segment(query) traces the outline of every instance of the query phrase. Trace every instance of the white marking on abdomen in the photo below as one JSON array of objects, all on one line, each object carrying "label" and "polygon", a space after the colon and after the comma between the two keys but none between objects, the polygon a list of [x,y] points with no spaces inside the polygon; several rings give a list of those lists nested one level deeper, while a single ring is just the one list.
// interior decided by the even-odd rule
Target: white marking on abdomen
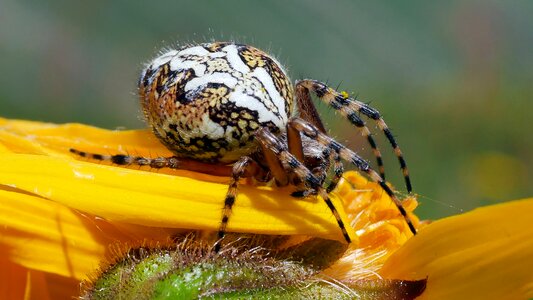
[{"label": "white marking on abdomen", "polygon": [[185,86],[185,92],[189,91],[205,85],[209,83],[219,83],[223,84],[232,89],[237,85],[237,79],[227,73],[217,72],[213,72],[215,73],[205,75],[198,77],[194,78],[188,82]]},{"label": "white marking on abdomen", "polygon": [[175,50],[171,50],[167,52],[158,57],[154,60],[151,63],[152,68],[155,69],[165,64],[171,60],[171,59],[179,52]]},{"label": "white marking on abdomen", "polygon": [[204,114],[202,117],[202,124],[200,128],[200,137],[206,135],[211,139],[218,139],[224,137],[224,128],[219,124],[213,121],[209,118],[208,114]]},{"label": "white marking on abdomen", "polygon": [[238,53],[237,47],[234,45],[229,45],[221,49],[227,53],[227,60],[232,68],[244,74],[250,72],[250,68],[244,63]]},{"label": "white marking on abdomen", "polygon": [[279,113],[282,118],[287,119],[287,113],[285,110],[285,102],[286,100],[282,97],[278,91],[275,86],[272,78],[264,68],[255,68],[252,74],[255,78],[263,84],[269,97],[277,108]]},{"label": "white marking on abdomen", "polygon": [[255,98],[244,93],[243,88],[238,88],[232,92],[228,101],[232,101],[237,106],[247,108],[258,113],[258,121],[262,123],[266,122],[271,121],[278,127],[283,131],[287,121],[283,119],[285,119],[282,114],[282,120],[277,116],[260,101]]},{"label": "white marking on abdomen", "polygon": [[217,52],[209,53],[209,57],[212,58],[218,58],[225,57],[228,55],[224,52],[219,52],[221,51]]},{"label": "white marking on abdomen", "polygon": [[194,61],[184,61],[179,57],[174,57],[170,62],[170,69],[174,71],[178,71],[190,69],[194,69],[193,70],[196,76],[202,76],[204,75],[206,71],[206,67],[204,64]]}]

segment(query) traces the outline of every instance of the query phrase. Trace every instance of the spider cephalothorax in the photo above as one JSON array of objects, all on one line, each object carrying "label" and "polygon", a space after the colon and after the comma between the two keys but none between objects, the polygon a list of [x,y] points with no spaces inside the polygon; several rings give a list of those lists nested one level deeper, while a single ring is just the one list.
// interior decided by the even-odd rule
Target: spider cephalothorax
[{"label": "spider cephalothorax", "polygon": [[[165,168],[187,169],[205,173],[230,176],[231,180],[224,204],[218,240],[214,249],[218,251],[236,198],[239,178],[252,177],[260,181],[274,180],[278,186],[292,185],[296,187],[295,196],[320,195],[328,205],[336,219],[346,241],[351,242],[347,230],[328,194],[335,187],[343,172],[342,160],[351,163],[379,184],[394,201],[413,233],[416,231],[400,202],[384,180],[384,169],[380,153],[372,136],[361,115],[374,120],[390,142],[400,162],[408,192],[412,190],[406,165],[399,147],[378,111],[363,103],[351,98],[344,92],[338,92],[318,81],[309,79],[297,81],[294,89],[281,65],[266,53],[254,47],[226,42],[214,42],[204,44],[190,45],[163,53],[149,63],[143,71],[139,81],[140,100],[146,120],[162,143],[174,153],[173,157],[148,158],[124,155],[109,155],[91,154],[72,149],[75,154],[102,160],[108,160],[120,165],[148,165],[154,168]],[[311,100],[311,93],[339,112],[362,132],[370,145],[377,160],[379,174],[373,170],[367,162],[352,151],[329,137]],[[326,176],[333,163],[333,175],[330,183],[325,187]]]}]

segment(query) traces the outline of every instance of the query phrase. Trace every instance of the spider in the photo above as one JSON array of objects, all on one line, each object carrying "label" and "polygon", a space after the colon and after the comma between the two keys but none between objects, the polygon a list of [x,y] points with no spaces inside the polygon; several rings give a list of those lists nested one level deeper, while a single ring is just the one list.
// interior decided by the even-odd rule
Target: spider
[{"label": "spider", "polygon": [[[240,178],[251,178],[262,183],[274,181],[277,186],[295,186],[294,197],[305,197],[311,195],[320,195],[332,212],[346,241],[351,242],[346,228],[328,194],[336,187],[344,172],[342,160],[351,163],[379,185],[390,196],[414,235],[417,231],[399,200],[385,181],[385,173],[381,154],[362,116],[375,121],[390,143],[400,163],[408,194],[412,191],[408,170],[401,151],[391,132],[377,110],[364,103],[349,97],[346,92],[339,92],[316,80],[308,79],[297,81],[294,88],[281,65],[273,58],[264,52],[252,46],[227,42],[213,42],[190,45],[166,51],[146,65],[138,82],[140,101],[145,118],[159,140],[176,155],[169,157],[151,158],[119,154],[115,155],[92,154],[74,149],[69,150],[80,156],[110,162],[119,165],[147,165],[153,168],[184,169],[231,178],[224,202],[217,240],[213,248],[215,252],[219,251],[236,198]],[[326,130],[312,101],[312,94],[334,109],[359,129],[368,142],[377,161],[379,173],[372,169],[367,161],[326,134]],[[327,175],[332,167],[333,173],[326,187]]]}]

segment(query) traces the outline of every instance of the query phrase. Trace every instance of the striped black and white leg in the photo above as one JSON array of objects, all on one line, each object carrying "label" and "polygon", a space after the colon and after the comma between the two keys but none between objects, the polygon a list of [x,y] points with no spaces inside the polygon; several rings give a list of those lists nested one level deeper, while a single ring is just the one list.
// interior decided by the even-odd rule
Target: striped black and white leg
[{"label": "striped black and white leg", "polygon": [[302,119],[298,118],[291,118],[288,125],[292,127],[308,137],[317,141],[321,144],[331,149],[339,154],[340,158],[353,164],[361,171],[367,174],[370,178],[370,179],[379,184],[396,205],[399,211],[405,220],[409,228],[413,234],[416,234],[416,230],[413,224],[401,202],[395,195],[391,189],[376,171],[373,170],[367,162],[351,150],[319,131],[316,127]]},{"label": "striped black and white leg", "polygon": [[231,166],[223,165],[218,165],[201,162],[195,160],[184,158],[179,158],[174,156],[170,157],[158,157],[152,158],[148,157],[136,156],[121,154],[109,155],[90,153],[71,148],[69,151],[77,156],[110,163],[121,166],[148,166],[153,169],[158,169],[165,168],[186,170],[218,176],[230,176],[231,172]]},{"label": "striped black and white leg", "polygon": [[412,193],[412,187],[407,166],[401,150],[390,130],[377,110],[362,102],[349,97],[345,93],[341,93],[329,87],[325,84],[316,80],[306,79],[296,83],[297,89],[310,91],[317,95],[317,97],[339,112],[354,125],[362,130],[362,133],[366,138],[371,147],[377,162],[379,172],[382,179],[385,179],[385,175],[383,162],[381,154],[370,131],[363,120],[358,116],[361,114],[375,121],[380,129],[385,135],[394,150],[400,164],[406,187],[408,193]]},{"label": "striped black and white leg", "polygon": [[233,206],[238,193],[238,184],[240,179],[249,176],[254,176],[259,173],[260,168],[256,162],[252,158],[245,156],[238,160],[233,166],[230,182],[226,196],[224,202],[224,206],[222,212],[222,216],[217,236],[219,236],[213,247],[213,251],[217,253],[220,251],[223,239],[225,235],[227,226],[231,215]]},{"label": "striped black and white leg", "polygon": [[320,195],[334,216],[345,240],[350,243],[351,239],[348,233],[346,226],[342,220],[336,208],[330,198],[327,192],[322,185],[323,181],[318,178],[301,162],[292,154],[288,151],[287,146],[274,135],[266,129],[261,129],[256,132],[256,139],[263,145],[271,151],[275,153],[285,170],[290,174],[294,174],[310,189],[316,191],[318,195]]}]

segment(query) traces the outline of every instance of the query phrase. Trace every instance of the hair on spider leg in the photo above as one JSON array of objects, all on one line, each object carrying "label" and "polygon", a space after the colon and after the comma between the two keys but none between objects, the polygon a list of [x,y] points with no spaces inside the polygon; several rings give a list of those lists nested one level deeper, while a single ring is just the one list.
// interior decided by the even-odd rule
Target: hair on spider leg
[{"label": "hair on spider leg", "polygon": [[339,81],[335,89],[338,90],[340,90],[340,86],[342,85],[342,81],[343,80]]}]

